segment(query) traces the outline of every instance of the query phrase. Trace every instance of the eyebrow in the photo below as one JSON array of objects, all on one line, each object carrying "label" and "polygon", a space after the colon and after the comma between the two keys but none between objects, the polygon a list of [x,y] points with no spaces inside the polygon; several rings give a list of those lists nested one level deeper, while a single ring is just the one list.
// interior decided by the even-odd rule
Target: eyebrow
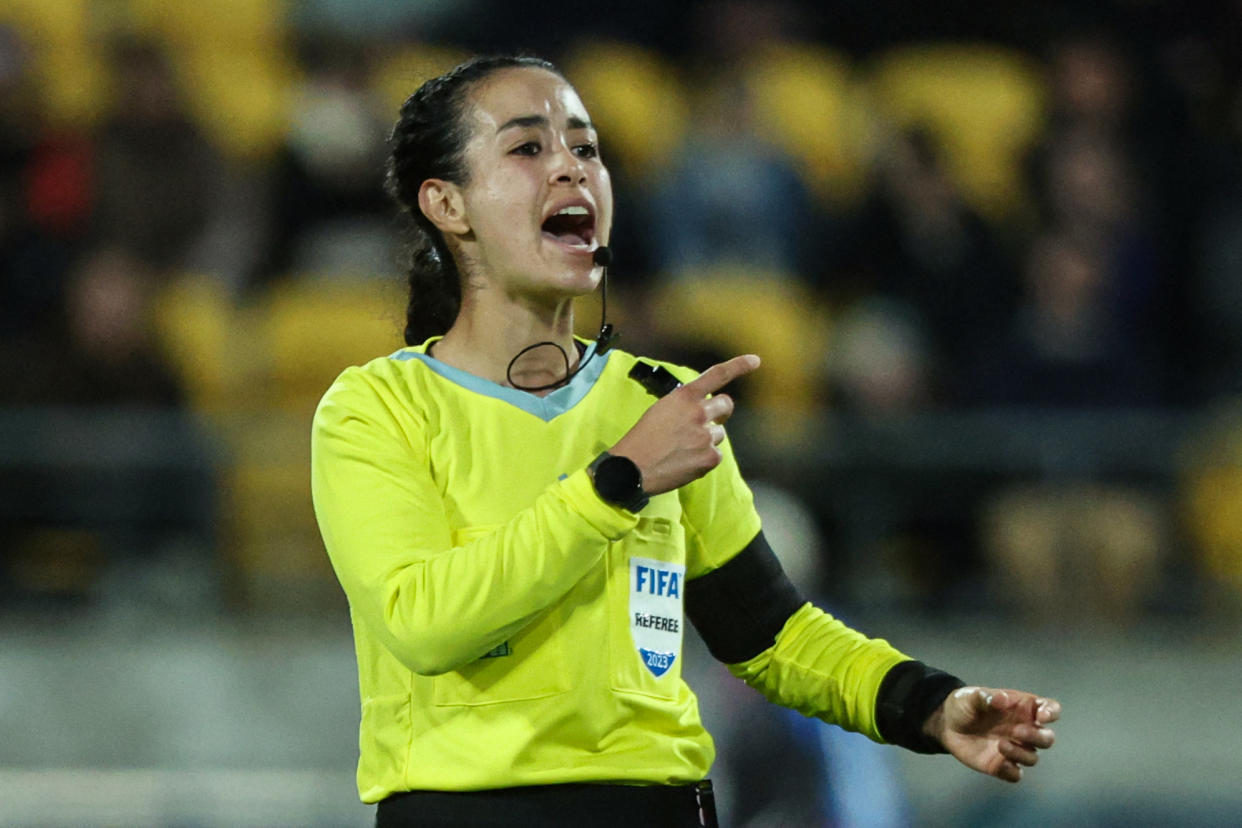
[{"label": "eyebrow", "polygon": [[[531,127],[548,127],[551,123],[546,116],[538,115],[529,115],[512,118],[497,129],[498,134],[508,129],[518,127],[524,128]],[[594,129],[593,124],[589,121],[585,121],[576,116],[569,116],[567,123],[568,129]]]}]

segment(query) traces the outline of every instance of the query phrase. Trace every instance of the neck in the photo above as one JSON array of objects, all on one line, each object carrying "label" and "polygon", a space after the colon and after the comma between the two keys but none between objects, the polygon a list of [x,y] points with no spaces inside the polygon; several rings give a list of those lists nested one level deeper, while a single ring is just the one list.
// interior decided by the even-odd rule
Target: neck
[{"label": "neck", "polygon": [[[477,288],[465,292],[457,320],[434,349],[435,357],[445,363],[498,384],[537,387],[556,382],[567,375],[566,360],[570,371],[576,366],[579,358],[573,337],[573,307],[571,298],[559,298],[552,302],[541,303],[526,297],[506,297],[493,288]],[[552,342],[562,350],[550,345],[532,348],[513,361],[523,349],[541,342]]]}]

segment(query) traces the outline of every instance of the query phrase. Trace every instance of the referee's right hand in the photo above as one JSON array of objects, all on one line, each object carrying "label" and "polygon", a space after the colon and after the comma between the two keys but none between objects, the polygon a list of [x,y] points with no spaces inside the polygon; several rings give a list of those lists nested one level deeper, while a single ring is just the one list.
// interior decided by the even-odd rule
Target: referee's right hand
[{"label": "referee's right hand", "polygon": [[758,368],[761,360],[754,354],[745,354],[712,366],[698,377],[667,394],[649,408],[624,437],[608,452],[632,459],[641,471],[644,491],[650,495],[671,491],[702,476],[720,463],[722,456],[718,447],[725,437],[724,424],[734,412],[734,402],[727,394],[712,394],[736,379]]}]

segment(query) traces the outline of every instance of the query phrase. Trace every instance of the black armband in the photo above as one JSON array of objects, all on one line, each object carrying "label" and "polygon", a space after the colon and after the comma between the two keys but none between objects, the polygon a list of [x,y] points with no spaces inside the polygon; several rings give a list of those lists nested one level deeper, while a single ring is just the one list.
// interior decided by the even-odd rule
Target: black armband
[{"label": "black armband", "polygon": [[948,695],[966,683],[952,675],[932,668],[919,661],[904,661],[890,669],[881,682],[876,703],[876,722],[881,736],[890,744],[898,745],[919,753],[945,753],[945,748],[938,740],[923,733],[923,726],[928,717],[940,706]]},{"label": "black armband", "polygon": [[807,601],[783,571],[778,560],[761,532],[728,562],[716,570],[688,582],[685,597],[685,612],[716,659],[728,665],[748,661],[773,645],[776,637],[787,621]]}]

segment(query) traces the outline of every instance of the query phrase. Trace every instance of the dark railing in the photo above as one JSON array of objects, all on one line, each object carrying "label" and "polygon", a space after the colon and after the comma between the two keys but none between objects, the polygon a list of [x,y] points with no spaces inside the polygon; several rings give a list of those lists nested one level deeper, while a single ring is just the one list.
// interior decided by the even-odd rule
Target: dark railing
[{"label": "dark railing", "polygon": [[221,458],[213,431],[183,412],[159,408],[101,408],[41,407],[37,408],[0,408],[0,517],[8,521],[108,527],[143,526],[179,527],[210,534],[215,500],[215,470]]},{"label": "dark railing", "polygon": [[[975,518],[979,502],[1003,486],[1014,482],[1099,480],[1126,483],[1163,497],[1175,496],[1186,449],[1208,426],[1201,414],[1165,410],[1059,411],[989,409],[972,411],[942,411],[882,419],[838,415],[819,418],[801,428],[796,439],[775,439],[764,431],[770,421],[740,410],[729,427],[745,475],[784,486],[803,500],[830,531],[835,578],[847,585],[863,571],[865,555],[878,539],[909,523],[965,523]],[[211,537],[218,519],[220,469],[230,464],[230,429],[243,423],[243,416],[200,419],[182,412],[146,409],[0,408],[0,520],[112,527],[173,527]],[[274,421],[289,415],[273,412],[246,416]]]},{"label": "dark railing", "polygon": [[[800,431],[797,440],[774,439],[763,431],[771,421],[739,415],[731,430],[741,466],[748,478],[768,480],[797,494],[814,514],[827,542],[828,574],[824,588],[840,603],[872,604],[902,590],[893,588],[892,561],[876,560],[877,551],[905,544],[906,564],[917,573],[921,600],[951,600],[954,587],[985,576],[980,521],[985,510],[1009,487],[1037,484],[1053,487],[1092,484],[1120,485],[1154,498],[1173,515],[1191,449],[1210,426],[1201,414],[1166,410],[1078,411],[1074,410],[984,409],[929,412],[890,418],[827,416]],[[1191,560],[1183,532],[1169,532],[1167,560]],[[1191,581],[1196,577],[1192,566],[1181,569]]]}]

